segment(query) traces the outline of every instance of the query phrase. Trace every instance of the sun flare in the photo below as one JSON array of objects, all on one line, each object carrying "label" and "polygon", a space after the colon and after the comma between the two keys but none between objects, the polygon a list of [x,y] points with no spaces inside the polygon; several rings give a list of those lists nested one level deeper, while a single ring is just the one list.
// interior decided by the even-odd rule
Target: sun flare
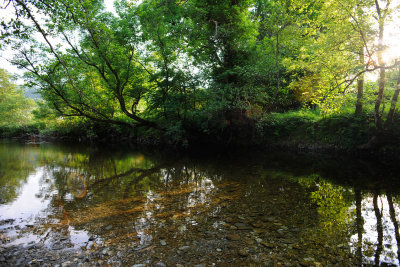
[{"label": "sun flare", "polygon": [[400,60],[400,30],[399,21],[400,19],[396,19],[387,25],[386,35],[384,37],[384,41],[386,48],[383,53],[383,57],[386,64],[388,64],[392,63],[396,60]]}]

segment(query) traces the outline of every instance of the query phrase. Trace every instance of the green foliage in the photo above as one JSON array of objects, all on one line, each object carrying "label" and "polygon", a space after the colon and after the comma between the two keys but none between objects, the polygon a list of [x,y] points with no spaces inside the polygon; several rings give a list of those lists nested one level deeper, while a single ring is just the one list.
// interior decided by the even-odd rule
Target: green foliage
[{"label": "green foliage", "polygon": [[0,68],[0,136],[3,137],[18,136],[35,133],[37,132],[33,118],[32,112],[36,105],[33,100],[25,97],[23,90],[13,83],[11,76],[4,70]]},{"label": "green foliage", "polygon": [[30,113],[34,106],[34,103],[32,99],[28,99],[24,96],[24,92],[18,86],[13,83],[9,74],[4,70],[0,68],[0,128],[16,128],[24,126],[30,123],[32,119],[32,117]]},{"label": "green foliage", "polygon": [[343,196],[343,191],[340,187],[331,185],[330,183],[323,183],[319,185],[318,190],[311,193],[311,198],[318,206],[318,212],[321,217],[321,222],[326,229],[333,230],[336,228],[341,228],[348,223],[349,219],[348,206]]},{"label": "green foliage", "polygon": [[282,113],[275,113],[269,114],[263,117],[257,124],[257,128],[259,135],[265,138],[281,139],[282,138],[291,138],[291,136],[297,137],[296,135],[307,137],[308,134],[310,134],[309,138],[312,138],[314,129],[314,124],[321,119],[318,111],[304,110],[296,111]]},{"label": "green foliage", "polygon": [[[377,84],[365,81],[362,101],[364,113],[357,117],[352,116],[357,98],[355,81],[363,76],[361,72],[377,67],[374,57],[377,50],[374,43],[376,36],[374,21],[376,2],[368,0],[334,1],[323,0],[313,1],[260,0],[248,1],[199,1],[152,0],[136,1],[118,0],[115,4],[117,14],[106,12],[101,1],[30,1],[15,0],[6,7],[17,15],[18,19],[5,19],[1,24],[2,48],[11,47],[18,52],[11,62],[26,71],[27,87],[38,89],[43,100],[32,113],[32,103],[23,99],[22,92],[15,88],[6,90],[14,92],[0,95],[0,127],[5,127],[1,119],[8,118],[7,127],[20,127],[31,124],[43,133],[78,136],[90,140],[100,139],[109,134],[119,136],[158,139],[175,144],[186,144],[192,140],[211,140],[228,143],[243,142],[256,143],[273,140],[316,142],[328,143],[346,147],[353,147],[371,137],[371,118],[369,114],[375,107]],[[388,112],[390,99],[396,86],[396,72],[387,70],[387,90],[383,92],[382,113]]]},{"label": "green foliage", "polygon": [[312,110],[302,109],[304,110],[281,113],[275,113],[267,115],[257,122],[256,128],[259,137],[258,142],[281,142],[298,143],[304,145],[312,145],[316,144],[325,145],[333,145],[342,148],[354,148],[367,142],[374,132],[373,127],[373,116],[364,113],[360,115],[354,115],[354,113],[347,113],[335,114],[323,117],[319,110]]},{"label": "green foliage", "polygon": [[29,175],[35,170],[35,166],[31,163],[35,161],[37,155],[29,149],[23,153],[18,149],[17,145],[4,144],[0,143],[0,204],[9,202],[13,200],[17,197],[19,192],[19,188],[26,182]]},{"label": "green foliage", "polygon": [[[326,143],[332,143],[337,145],[341,147],[355,147],[362,144],[366,143],[373,134],[373,128],[371,124],[373,121],[373,117],[366,114],[362,114],[361,116],[357,116],[352,113],[349,114],[333,115],[322,120],[317,124],[318,131],[318,135],[319,139]],[[332,131],[333,128],[336,131]]]}]

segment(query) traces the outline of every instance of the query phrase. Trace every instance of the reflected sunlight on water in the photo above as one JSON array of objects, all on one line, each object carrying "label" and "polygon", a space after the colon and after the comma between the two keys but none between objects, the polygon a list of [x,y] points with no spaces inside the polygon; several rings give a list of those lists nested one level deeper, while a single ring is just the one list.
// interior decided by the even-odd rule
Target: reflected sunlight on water
[{"label": "reflected sunlight on water", "polygon": [[[96,150],[73,149],[51,145],[32,147],[13,144],[0,144],[0,166],[2,170],[0,178],[1,196],[5,203],[0,205],[0,230],[2,246],[39,243],[54,251],[72,248],[84,251],[116,250],[115,257],[122,257],[125,264],[148,260],[156,256],[171,264],[183,261],[195,263],[202,257],[202,262],[239,264],[269,262],[289,262],[293,264],[336,264],[387,263],[398,264],[398,246],[400,239],[398,225],[399,203],[397,185],[392,182],[386,188],[375,176],[358,183],[357,177],[350,177],[342,162],[297,162],[298,156],[280,159],[276,154],[238,158],[172,158],[167,156],[118,151],[106,153]],[[360,172],[360,177],[365,177],[365,173]]]},{"label": "reflected sunlight on water", "polygon": [[[400,244],[399,232],[398,221],[399,223],[398,215],[400,212],[400,208],[398,203],[393,202],[393,200],[388,200],[388,196],[384,194],[369,196],[372,194],[367,194],[363,198],[360,206],[361,212],[361,223],[359,233],[353,234],[350,239],[351,243],[353,246],[353,252],[356,253],[357,249],[361,250],[363,255],[371,261],[376,263],[382,261],[395,264],[399,264],[398,257],[398,248]],[[355,205],[350,208],[356,211],[356,207]],[[393,196],[389,195],[390,199]]]}]

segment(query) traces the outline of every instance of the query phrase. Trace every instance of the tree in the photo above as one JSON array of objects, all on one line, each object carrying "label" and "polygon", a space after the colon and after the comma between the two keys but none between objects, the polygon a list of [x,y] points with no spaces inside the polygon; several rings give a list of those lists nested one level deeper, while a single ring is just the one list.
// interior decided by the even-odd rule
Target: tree
[{"label": "tree", "polygon": [[360,41],[358,48],[358,54],[360,70],[359,75],[357,81],[357,96],[355,114],[359,116],[362,112],[363,107],[364,83],[364,71],[368,71],[368,68],[370,64],[365,62],[366,57],[368,58],[368,62],[371,62],[372,58],[371,48],[370,50],[371,37],[374,36],[370,21],[371,15],[365,10],[370,10],[373,4],[371,0],[357,0],[355,6],[353,10],[348,10],[350,17],[351,17],[352,27],[359,37]]},{"label": "tree", "polygon": [[381,130],[382,128],[382,111],[380,111],[380,107],[382,102],[383,97],[385,88],[385,71],[386,71],[385,67],[386,63],[385,63],[383,58],[383,54],[385,47],[383,41],[385,25],[387,19],[390,14],[390,6],[391,0],[384,1],[386,6],[381,7],[380,2],[381,1],[375,0],[376,15],[375,17],[378,23],[378,44],[377,55],[379,67],[380,67],[379,72],[379,88],[374,110],[375,120],[376,129]]},{"label": "tree", "polygon": [[[19,55],[12,62],[29,72],[30,85],[38,86],[44,99],[50,102],[60,115],[85,117],[95,121],[130,126],[130,127],[145,126],[163,130],[163,126],[144,117],[146,105],[141,105],[144,100],[150,93],[151,87],[145,84],[149,82],[139,57],[135,41],[138,37],[137,26],[137,21],[124,18],[119,19],[114,17],[109,13],[102,12],[102,5],[97,1],[53,1],[27,2],[19,0],[11,2],[19,19],[17,24],[10,22],[5,29],[14,34],[5,35],[6,41],[19,47]],[[44,40],[42,44],[25,35],[28,33],[37,34]],[[56,40],[63,42],[56,45]],[[44,16],[45,24],[41,21]]]},{"label": "tree", "polygon": [[[298,57],[290,60],[286,60],[286,66],[294,71],[297,76],[292,82],[291,87],[300,98],[304,101],[310,101],[319,105],[325,111],[329,113],[337,111],[340,108],[342,100],[348,90],[354,82],[359,78],[360,84],[360,93],[359,97],[361,102],[362,89],[361,76],[365,72],[370,70],[366,68],[367,64],[364,62],[362,49],[371,39],[365,34],[369,32],[368,13],[360,14],[368,9],[371,3],[367,1],[360,1],[322,1],[318,9],[313,10],[318,14],[314,20],[309,20],[309,24],[304,26],[306,39],[303,36],[303,41],[298,53]],[[363,16],[367,18],[359,19]]]},{"label": "tree", "polygon": [[188,113],[194,108],[197,98],[196,91],[202,88],[200,78],[194,69],[194,58],[189,54],[189,50],[192,49],[196,39],[191,40],[189,36],[194,26],[188,14],[188,3],[184,2],[151,0],[142,1],[141,5],[127,7],[124,13],[136,16],[140,23],[142,34],[141,41],[144,47],[141,55],[143,60],[148,65],[141,64],[149,76],[149,80],[155,89],[152,93],[151,98],[151,108],[153,111],[161,110],[160,116],[167,120],[174,122],[187,120]]},{"label": "tree", "polygon": [[395,111],[400,91],[400,66],[399,64],[399,68],[397,81],[395,90],[393,94],[389,111],[387,115],[387,119],[385,122],[385,128],[390,128],[393,121]]},{"label": "tree", "polygon": [[275,89],[273,89],[273,101],[278,102],[277,97],[282,85],[282,73],[284,70],[281,65],[282,60],[282,56],[286,57],[290,57],[294,56],[293,52],[298,48],[298,41],[303,31],[301,28],[301,24],[306,22],[311,18],[312,14],[319,6],[319,1],[315,2],[304,2],[280,0],[260,0],[255,1],[254,12],[255,19],[258,21],[259,26],[257,39],[265,50],[269,50],[269,57],[274,58],[274,63]]},{"label": "tree", "polygon": [[0,127],[17,127],[25,125],[30,122],[31,118],[30,112],[33,108],[34,104],[32,99],[27,99],[25,96],[23,91],[16,85],[12,82],[11,77],[4,69],[0,69]]},{"label": "tree", "polygon": [[209,83],[210,96],[215,100],[211,105],[217,105],[222,110],[243,110],[254,97],[253,93],[250,88],[246,87],[249,81],[247,78],[248,67],[250,64],[251,52],[254,48],[255,34],[256,32],[255,25],[251,22],[249,9],[251,1],[224,0],[222,1],[188,1],[188,5],[187,12],[193,23],[193,31],[189,36],[190,43],[193,44],[190,53],[195,59],[196,63],[206,70],[207,79]]}]

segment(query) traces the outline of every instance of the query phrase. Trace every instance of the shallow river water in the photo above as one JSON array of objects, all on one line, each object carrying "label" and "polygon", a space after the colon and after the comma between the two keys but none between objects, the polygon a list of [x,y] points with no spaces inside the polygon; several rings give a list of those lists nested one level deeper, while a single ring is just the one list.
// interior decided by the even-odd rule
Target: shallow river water
[{"label": "shallow river water", "polygon": [[100,148],[45,144],[20,144],[2,141],[0,145],[0,266],[107,266],[284,266],[322,266],[399,265],[400,241],[399,229],[400,209],[400,186],[399,167],[394,164],[375,163],[371,161],[273,152],[267,153],[207,153],[178,156],[171,152],[152,152],[130,148]]}]

